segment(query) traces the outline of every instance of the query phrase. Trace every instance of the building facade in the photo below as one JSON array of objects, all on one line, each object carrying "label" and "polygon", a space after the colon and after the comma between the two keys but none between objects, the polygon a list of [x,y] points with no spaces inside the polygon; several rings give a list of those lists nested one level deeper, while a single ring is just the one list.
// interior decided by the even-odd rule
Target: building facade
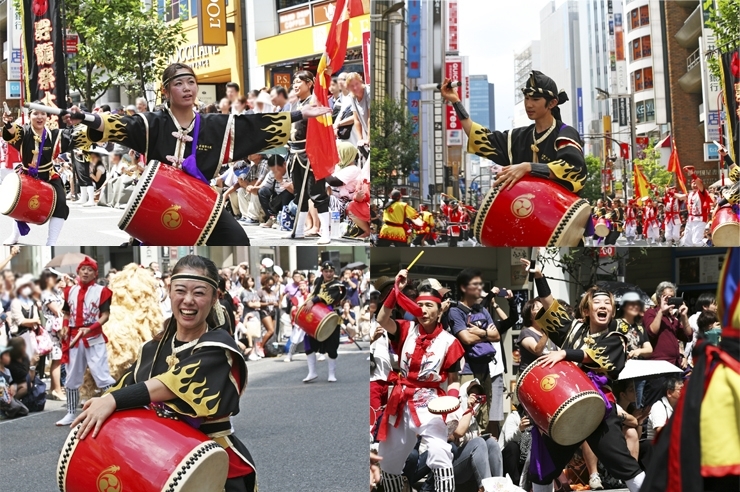
[{"label": "building facade", "polygon": [[[491,130],[495,130],[495,97],[494,84],[489,82],[487,75],[469,75],[470,99],[470,115],[472,120]],[[467,186],[471,196],[466,200],[475,205],[479,204],[480,193],[490,188],[491,180],[490,162],[475,155],[468,154],[465,174]]]},{"label": "building facade", "polygon": [[529,126],[531,122],[527,116],[524,106],[524,96],[521,90],[525,86],[531,70],[541,70],[540,40],[533,40],[522,50],[514,54],[514,73],[515,77],[514,88],[514,115],[512,123],[513,128],[525,126]]}]

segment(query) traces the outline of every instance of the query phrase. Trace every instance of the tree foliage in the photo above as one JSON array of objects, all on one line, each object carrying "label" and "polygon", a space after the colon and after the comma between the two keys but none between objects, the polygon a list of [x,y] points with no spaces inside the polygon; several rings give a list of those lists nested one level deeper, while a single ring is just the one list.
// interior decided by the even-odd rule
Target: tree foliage
[{"label": "tree foliage", "polygon": [[[727,52],[731,47],[740,45],[740,2],[737,0],[716,0],[716,9],[710,4],[710,12],[708,24],[713,30],[716,37],[716,45],[720,52]],[[711,72],[718,77],[720,76],[719,59],[719,53],[713,53],[708,61]],[[702,1],[706,4],[706,0]]]},{"label": "tree foliage", "polygon": [[418,139],[413,135],[413,123],[410,115],[403,101],[397,101],[390,98],[372,102],[372,115],[370,133],[371,143],[371,159],[372,185],[376,190],[384,195],[389,194],[399,176],[408,176],[419,157]]},{"label": "tree foliage", "polygon": [[597,157],[590,155],[586,155],[585,157],[588,175],[583,189],[580,194],[581,197],[593,203],[602,196],[601,188],[602,178],[601,176],[602,166],[601,160]]},{"label": "tree foliage", "polygon": [[80,93],[82,99],[89,108],[113,85],[134,81],[141,87],[156,78],[155,74],[167,61],[167,57],[184,41],[181,22],[168,25],[158,15],[156,9],[144,9],[140,0],[66,0],[66,27],[79,35],[78,53],[71,57],[68,64],[68,75],[70,87]]}]

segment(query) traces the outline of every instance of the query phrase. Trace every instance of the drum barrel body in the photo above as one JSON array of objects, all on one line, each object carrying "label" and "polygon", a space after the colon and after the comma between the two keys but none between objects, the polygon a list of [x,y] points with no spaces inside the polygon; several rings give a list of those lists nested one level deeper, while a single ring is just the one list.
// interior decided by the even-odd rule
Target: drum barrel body
[{"label": "drum barrel body", "polygon": [[576,444],[584,440],[598,427],[605,415],[605,403],[590,378],[575,363],[562,361],[557,363],[550,369],[534,362],[520,375],[516,389],[518,397],[533,422],[556,442],[562,445]]},{"label": "drum barrel body", "polygon": [[127,491],[146,492],[158,492],[171,489],[183,492],[219,492],[223,489],[228,471],[228,455],[224,449],[201,432],[181,421],[160,417],[152,410],[142,409],[115,412],[105,423],[94,440],[91,434],[81,441],[77,437],[79,425],[71,431],[62,449],[57,468],[58,485],[61,492],[123,492]]},{"label": "drum barrel body", "polygon": [[712,242],[713,246],[730,247],[735,247],[740,246],[740,221],[731,207],[722,207],[717,210],[713,218],[711,226],[712,236]]},{"label": "drum barrel body", "polygon": [[172,166],[156,162],[150,165],[141,177],[119,224],[119,228],[146,244],[153,245],[204,245],[213,230],[223,208],[223,197],[205,183]]},{"label": "drum barrel body", "polygon": [[605,218],[599,218],[596,223],[594,227],[596,235],[600,237],[605,237],[609,235],[610,229],[608,222]]},{"label": "drum barrel body", "polygon": [[311,310],[307,309],[305,304],[301,306],[296,314],[295,323],[309,335],[321,342],[327,339],[333,332],[339,324],[339,316],[325,304],[321,303],[313,303]]},{"label": "drum barrel body", "polygon": [[0,212],[17,220],[38,225],[46,223],[51,217],[56,205],[57,198],[56,191],[52,185],[42,180],[30,176],[24,173],[13,173],[6,176],[0,186]]},{"label": "drum barrel body", "polygon": [[551,180],[526,175],[509,190],[502,189],[500,185],[490,189],[484,199],[473,224],[473,231],[479,242],[485,246],[494,247],[533,246],[576,246],[581,241],[587,222],[590,218],[590,204]]}]

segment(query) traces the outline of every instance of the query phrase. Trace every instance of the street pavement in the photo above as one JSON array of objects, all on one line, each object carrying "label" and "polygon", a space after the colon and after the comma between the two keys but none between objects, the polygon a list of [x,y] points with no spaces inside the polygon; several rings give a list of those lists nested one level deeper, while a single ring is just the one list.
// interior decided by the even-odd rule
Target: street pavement
[{"label": "street pavement", "polygon": [[[117,246],[128,242],[130,236],[118,228],[118,222],[123,214],[123,210],[103,206],[87,207],[70,203],[70,215],[63,228],[56,246],[79,246],[83,245],[106,246]],[[290,233],[273,229],[269,229],[256,226],[243,226],[247,233],[253,246],[314,246],[319,238],[298,240],[285,238]],[[48,230],[48,224],[40,225],[30,225],[31,230],[28,235],[22,238],[21,244],[28,245],[46,245]],[[0,242],[11,236],[12,219],[6,216],[0,216]],[[361,241],[348,239],[333,239],[331,244],[360,246],[365,244]]]},{"label": "street pavement", "polygon": [[[614,246],[619,247],[648,247],[647,241],[644,239],[636,240],[633,245],[628,245],[626,238],[621,235]],[[480,243],[467,240],[458,242],[457,247],[481,247]],[[440,242],[434,247],[449,247],[449,242]],[[598,247],[605,246],[603,243],[596,243],[592,241],[588,246]]]},{"label": "street pavement", "polygon": [[[327,382],[327,362],[318,362],[319,379],[310,384],[301,383],[306,374],[305,355],[299,353],[291,363],[283,362],[282,357],[249,362],[249,383],[240,403],[241,412],[233,418],[234,431],[249,449],[256,463],[259,492],[305,491],[310,492],[343,492],[368,490],[368,464],[369,442],[367,412],[369,405],[367,343],[359,342],[365,350],[359,351],[353,343],[340,346],[336,383]],[[0,489],[4,492],[52,492],[58,490],[55,475],[59,453],[69,429],[55,427],[53,423],[64,415],[64,403],[49,400],[44,411],[14,420],[0,420],[0,436],[3,458],[0,468]]]}]

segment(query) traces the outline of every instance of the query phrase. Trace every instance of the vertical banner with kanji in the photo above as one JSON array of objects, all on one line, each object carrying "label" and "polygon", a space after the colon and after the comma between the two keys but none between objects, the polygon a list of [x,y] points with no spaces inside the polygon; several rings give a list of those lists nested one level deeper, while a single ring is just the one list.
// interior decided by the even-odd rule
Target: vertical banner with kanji
[{"label": "vertical banner with kanji", "polygon": [[413,79],[420,78],[421,48],[421,0],[409,0],[407,5],[408,11],[407,52],[407,77]]},{"label": "vertical banner with kanji", "polygon": [[[23,0],[22,16],[23,20],[23,63],[25,86],[25,99],[30,102],[39,101],[47,106],[66,108],[66,80],[64,52],[65,34],[61,19],[61,0]],[[51,116],[49,128],[58,128],[57,117]]]}]

